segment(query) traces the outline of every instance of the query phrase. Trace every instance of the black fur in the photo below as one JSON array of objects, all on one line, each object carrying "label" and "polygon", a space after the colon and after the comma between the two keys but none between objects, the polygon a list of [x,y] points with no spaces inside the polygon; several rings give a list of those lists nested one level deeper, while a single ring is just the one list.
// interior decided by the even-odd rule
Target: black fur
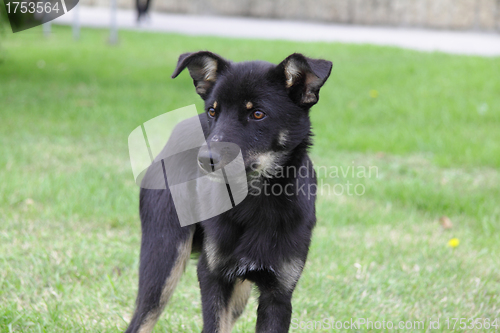
[{"label": "black fur", "polygon": [[[308,109],[317,102],[319,90],[330,74],[331,62],[311,59],[295,53],[278,65],[258,61],[238,63],[232,63],[209,51],[181,55],[173,77],[177,76],[184,68],[188,68],[197,91],[204,100],[206,108],[200,119],[207,142],[221,141],[235,143],[241,148],[249,181],[250,194],[236,207],[215,217],[187,227],[180,227],[169,189],[163,190],[140,189],[140,213],[142,224],[142,241],[140,263],[139,289],[136,312],[126,332],[150,331],[166,301],[161,299],[164,286],[172,280],[174,266],[178,258],[178,246],[192,241],[194,251],[199,251],[198,272],[203,308],[204,333],[226,333],[243,310],[247,296],[246,289],[240,286],[241,281],[252,281],[260,292],[256,332],[288,332],[292,310],[291,302],[292,294],[307,257],[312,231],[315,224],[315,194],[308,190],[317,182],[307,151],[311,144],[311,127]],[[273,187],[287,188],[287,193],[265,195],[265,190]],[[265,112],[262,120],[255,119],[255,111]],[[279,168],[290,172],[276,173]],[[301,167],[303,176],[296,174]]]}]

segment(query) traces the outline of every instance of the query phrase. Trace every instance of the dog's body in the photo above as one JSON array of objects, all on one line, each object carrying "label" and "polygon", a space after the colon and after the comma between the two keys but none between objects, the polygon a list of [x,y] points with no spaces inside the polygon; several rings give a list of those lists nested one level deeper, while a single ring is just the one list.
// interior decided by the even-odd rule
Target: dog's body
[{"label": "dog's body", "polygon": [[[315,193],[305,193],[317,182],[307,152],[311,142],[309,108],[317,102],[319,90],[330,74],[331,62],[311,59],[295,53],[278,65],[261,62],[231,63],[209,51],[181,55],[173,78],[187,67],[193,79],[197,92],[205,101],[207,112],[199,116],[207,142],[231,142],[240,146],[251,190],[248,196],[231,210],[197,224],[184,227],[180,226],[169,188],[162,190],[140,189],[140,214],[142,222],[142,239],[137,310],[126,332],[150,332],[171,295],[183,271],[192,251],[199,251],[198,272],[203,308],[204,333],[228,333],[245,307],[254,283],[260,292],[256,332],[288,332],[292,313],[291,302],[292,294],[304,266],[315,221]],[[198,156],[201,170],[206,172],[224,162],[224,157],[213,150],[207,158],[201,150]],[[277,169],[289,171],[277,174]]]}]

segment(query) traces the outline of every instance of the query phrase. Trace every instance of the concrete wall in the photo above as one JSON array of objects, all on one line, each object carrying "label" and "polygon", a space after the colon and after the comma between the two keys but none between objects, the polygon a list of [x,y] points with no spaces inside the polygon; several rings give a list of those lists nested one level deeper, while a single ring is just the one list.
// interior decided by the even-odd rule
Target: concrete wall
[{"label": "concrete wall", "polygon": [[[183,13],[201,15],[217,15],[240,16],[315,21],[349,24],[376,25],[468,30],[482,30],[491,31],[500,30],[500,0],[151,0],[153,10],[172,13]],[[81,0],[81,4],[97,6],[109,6],[109,0]],[[126,8],[132,8],[136,0],[118,0],[119,7]]]}]

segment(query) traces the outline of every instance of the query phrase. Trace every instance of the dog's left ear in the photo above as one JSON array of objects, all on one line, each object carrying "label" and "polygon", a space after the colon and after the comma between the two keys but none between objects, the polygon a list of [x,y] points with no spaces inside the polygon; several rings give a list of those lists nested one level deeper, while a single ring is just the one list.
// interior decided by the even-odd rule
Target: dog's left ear
[{"label": "dog's left ear", "polygon": [[284,79],[287,91],[294,102],[305,108],[309,108],[318,102],[319,96],[319,91],[329,76],[332,68],[332,62],[324,60],[308,58],[298,53],[294,53],[288,57],[275,68]]},{"label": "dog's left ear", "polygon": [[176,67],[172,75],[172,79],[176,77],[187,67],[192,78],[197,93],[205,100],[217,79],[218,75],[229,67],[230,63],[226,60],[214,53],[206,51],[199,51],[201,52],[189,53],[185,53],[180,56]]}]

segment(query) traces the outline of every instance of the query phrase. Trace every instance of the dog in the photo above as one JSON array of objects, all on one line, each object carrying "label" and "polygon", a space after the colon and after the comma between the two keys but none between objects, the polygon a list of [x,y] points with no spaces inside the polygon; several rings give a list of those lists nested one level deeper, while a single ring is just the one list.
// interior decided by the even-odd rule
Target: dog
[{"label": "dog", "polygon": [[[203,321],[203,333],[228,333],[244,310],[254,284],[259,291],[256,332],[288,333],[292,311],[292,294],[301,275],[306,260],[315,222],[315,193],[307,193],[303,190],[316,186],[316,177],[307,152],[313,143],[309,109],[318,102],[320,89],[330,75],[332,65],[330,61],[309,58],[299,53],[292,54],[277,65],[262,61],[254,61],[234,63],[208,51],[181,54],[172,77],[176,77],[187,67],[192,78],[196,91],[205,102],[205,110],[199,117],[207,143],[226,142],[235,144],[241,149],[249,192],[242,202],[221,214],[192,225],[181,227],[172,198],[171,189],[147,189],[142,187],[140,193],[140,214],[142,230],[138,293],[135,312],[126,332],[151,332],[175,288],[193,252],[198,255],[197,271],[201,294]],[[223,162],[223,154],[199,148],[197,169],[206,175]],[[307,172],[292,172],[300,169]]]}]

